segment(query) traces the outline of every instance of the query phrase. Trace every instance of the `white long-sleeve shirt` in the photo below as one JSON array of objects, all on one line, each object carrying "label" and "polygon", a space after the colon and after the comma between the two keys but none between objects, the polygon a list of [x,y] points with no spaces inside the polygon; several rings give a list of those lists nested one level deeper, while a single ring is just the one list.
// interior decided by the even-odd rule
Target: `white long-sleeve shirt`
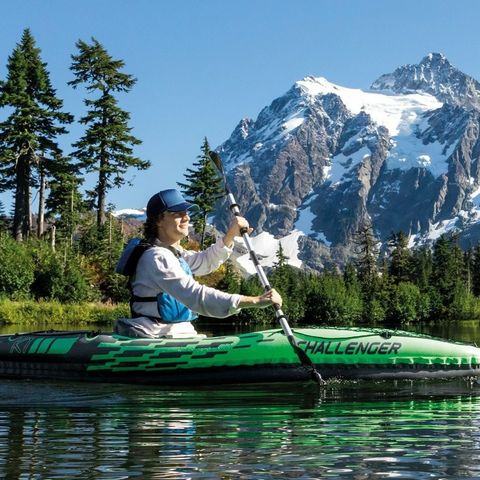
[{"label": "white long-sleeve shirt", "polygon": [[[240,295],[226,293],[199,283],[184,271],[174,253],[167,247],[157,240],[153,248],[146,251],[141,257],[137,265],[136,273],[132,282],[132,288],[134,295],[141,297],[154,297],[163,292],[172,296],[196,313],[205,316],[223,318],[239,312]],[[205,275],[217,269],[230,255],[232,251],[223,244],[223,240],[219,239],[216,243],[205,250],[199,252],[180,249],[179,253],[188,264],[195,275]],[[135,302],[133,306],[135,312],[141,315],[158,318],[159,315],[156,302]]]}]

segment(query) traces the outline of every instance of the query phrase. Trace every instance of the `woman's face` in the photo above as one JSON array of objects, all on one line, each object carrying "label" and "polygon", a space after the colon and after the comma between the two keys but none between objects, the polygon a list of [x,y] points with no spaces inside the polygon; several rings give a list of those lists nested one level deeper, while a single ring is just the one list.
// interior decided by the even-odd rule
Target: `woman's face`
[{"label": "woman's face", "polygon": [[157,222],[157,236],[160,241],[170,244],[178,242],[187,236],[190,218],[187,211],[175,212],[170,212],[166,211],[163,215]]}]

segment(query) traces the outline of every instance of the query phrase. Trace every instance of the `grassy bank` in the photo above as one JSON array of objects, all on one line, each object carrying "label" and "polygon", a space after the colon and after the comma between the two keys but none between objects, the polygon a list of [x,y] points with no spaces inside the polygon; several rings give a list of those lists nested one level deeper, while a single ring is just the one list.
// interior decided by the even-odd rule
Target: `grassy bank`
[{"label": "grassy bank", "polygon": [[111,304],[93,303],[65,304],[55,301],[22,301],[0,300],[0,323],[7,324],[27,325],[32,324],[42,324],[49,327],[58,327],[61,325],[69,326],[104,325],[113,325],[114,321],[118,318],[129,316],[129,308],[128,304]]}]

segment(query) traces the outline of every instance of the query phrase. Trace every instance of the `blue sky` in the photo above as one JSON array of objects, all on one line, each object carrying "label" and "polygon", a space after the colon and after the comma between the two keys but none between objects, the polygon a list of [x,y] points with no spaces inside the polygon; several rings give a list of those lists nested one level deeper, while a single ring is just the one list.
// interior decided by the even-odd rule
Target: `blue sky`
[{"label": "blue sky", "polygon": [[[45,61],[58,96],[64,100],[64,109],[79,118],[84,112],[82,90],[74,90],[65,84],[73,78],[69,68],[76,41],[94,37],[102,43],[113,57],[123,59],[126,65],[124,71],[137,76],[138,82],[131,92],[119,98],[121,106],[130,112],[133,133],[144,142],[136,151],[137,155],[152,162],[152,167],[145,172],[130,171],[128,177],[134,185],[110,192],[107,200],[119,208],[139,208],[145,205],[150,195],[161,189],[175,187],[198,154],[204,137],[215,147],[227,139],[238,122],[245,117],[256,118],[261,109],[290,88],[294,82],[308,75],[323,76],[332,82],[351,87],[366,88],[379,76],[407,63],[417,63],[430,51],[442,52],[462,71],[480,80],[479,34],[480,3],[475,0],[331,0],[84,0],[80,1],[58,0],[0,0],[0,79],[5,77],[7,59],[26,26],[30,28]],[[70,144],[82,135],[82,128],[75,124],[61,143],[66,153],[71,152]],[[12,194],[1,194],[0,199],[8,205]]]}]

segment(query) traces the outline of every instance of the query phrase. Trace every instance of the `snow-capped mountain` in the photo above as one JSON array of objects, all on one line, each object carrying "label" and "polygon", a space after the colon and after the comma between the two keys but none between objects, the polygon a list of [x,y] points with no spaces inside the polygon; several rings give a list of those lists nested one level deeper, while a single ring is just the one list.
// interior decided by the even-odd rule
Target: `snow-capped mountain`
[{"label": "snow-capped mountain", "polygon": [[141,221],[145,221],[146,217],[146,208],[136,209],[129,208],[125,209],[122,209],[112,212],[112,215],[118,218],[127,219],[133,219]]},{"label": "snow-capped mountain", "polygon": [[[289,235],[294,229],[306,234],[298,238],[301,261],[315,268],[331,261],[343,261],[350,255],[353,236],[364,223],[371,223],[381,241],[400,229],[410,234],[413,242],[433,238],[444,228],[458,228],[464,232],[464,238],[475,239],[480,199],[480,84],[451,65],[443,55],[432,52],[417,65],[406,65],[376,80],[369,91],[342,87],[323,78],[307,77],[295,83],[287,92],[261,111],[256,120],[243,119],[218,150],[224,161],[237,201],[258,232],[267,231],[278,237]],[[218,224],[226,224],[227,218],[222,208],[215,217]]]}]

